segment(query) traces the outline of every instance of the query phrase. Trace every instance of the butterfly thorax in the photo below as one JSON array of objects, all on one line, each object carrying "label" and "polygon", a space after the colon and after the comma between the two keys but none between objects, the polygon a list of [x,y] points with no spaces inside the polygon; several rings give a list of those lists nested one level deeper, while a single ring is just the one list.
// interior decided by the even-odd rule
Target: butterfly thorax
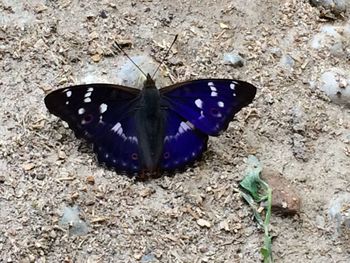
[{"label": "butterfly thorax", "polygon": [[154,80],[148,74],[141,93],[140,104],[135,115],[137,127],[137,131],[139,140],[139,153],[141,164],[144,169],[151,171],[157,169],[163,148],[164,134],[164,115],[160,105],[160,95],[159,90],[156,88]]},{"label": "butterfly thorax", "polygon": [[143,89],[152,89],[156,88],[155,83],[155,82],[150,75],[151,74],[147,74],[146,79],[144,82],[143,87]]}]

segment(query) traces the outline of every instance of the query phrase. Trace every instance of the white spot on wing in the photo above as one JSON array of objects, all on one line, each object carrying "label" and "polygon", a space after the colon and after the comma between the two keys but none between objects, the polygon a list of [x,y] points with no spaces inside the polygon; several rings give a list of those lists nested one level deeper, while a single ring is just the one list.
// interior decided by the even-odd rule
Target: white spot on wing
[{"label": "white spot on wing", "polygon": [[214,91],[212,91],[211,94],[212,97],[217,97],[218,95],[218,93]]},{"label": "white spot on wing", "polygon": [[185,132],[186,132],[186,131],[191,129],[185,122],[181,122],[178,130],[178,133],[181,134]]},{"label": "white spot on wing", "polygon": [[119,122],[117,123],[112,127],[111,131],[116,132],[121,128],[121,124]]},{"label": "white spot on wing", "polygon": [[165,136],[164,141],[165,143],[172,140],[177,140],[179,136],[189,130],[191,130],[195,129],[195,128],[191,122],[187,121],[188,122],[181,122],[178,129],[177,133],[174,135]]},{"label": "white spot on wing", "polygon": [[92,93],[90,92],[86,92],[88,93],[85,93],[84,97],[86,98],[90,97]]},{"label": "white spot on wing", "polygon": [[186,123],[193,131],[195,128],[195,127],[191,122],[187,121]]},{"label": "white spot on wing", "polygon": [[[115,133],[116,133],[120,136],[121,136],[124,141],[128,139],[131,140],[129,139],[133,137],[125,137],[127,136],[123,133],[123,129],[120,123],[119,122],[113,126],[111,130],[112,131]],[[137,139],[136,136],[135,138]]]},{"label": "white spot on wing", "polygon": [[87,97],[84,99],[85,104],[86,103],[87,103],[91,102],[91,98]]},{"label": "white spot on wing", "polygon": [[123,134],[123,130],[121,126],[117,131],[117,134],[122,136]]},{"label": "white spot on wing", "polygon": [[89,92],[91,92],[95,89],[91,87],[86,90]]},{"label": "white spot on wing", "polygon": [[67,102],[64,104],[68,105],[69,103],[69,101],[65,101]]},{"label": "white spot on wing", "polygon": [[133,136],[131,136],[127,138],[130,142],[137,144],[138,142],[138,141],[137,137]]},{"label": "white spot on wing", "polygon": [[225,107],[224,106],[224,102],[220,101],[218,101],[217,105],[221,108]]},{"label": "white spot on wing", "polygon": [[214,83],[212,82],[208,82],[208,86],[214,86]]},{"label": "white spot on wing", "polygon": [[80,108],[78,111],[78,114],[81,115],[85,113],[85,109],[84,108]]},{"label": "white spot on wing", "polygon": [[66,95],[67,97],[71,97],[72,93],[72,91],[68,90],[67,92],[66,90]]},{"label": "white spot on wing", "polygon": [[106,105],[108,104],[102,103],[99,108],[101,114],[104,114],[102,113],[106,112],[108,106]]},{"label": "white spot on wing", "polygon": [[217,91],[216,87],[212,86],[210,86],[211,91],[215,91],[216,92]]},{"label": "white spot on wing", "polygon": [[196,99],[195,101],[195,105],[199,108],[202,109],[203,103],[204,102],[200,99]]},{"label": "white spot on wing", "polygon": [[235,90],[235,83],[233,81],[230,85],[230,89],[232,90]]}]

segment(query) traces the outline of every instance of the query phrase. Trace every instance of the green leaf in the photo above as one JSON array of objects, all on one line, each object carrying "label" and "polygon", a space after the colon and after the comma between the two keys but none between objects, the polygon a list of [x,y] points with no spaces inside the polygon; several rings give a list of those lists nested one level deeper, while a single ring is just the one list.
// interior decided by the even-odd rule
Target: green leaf
[{"label": "green leaf", "polygon": [[[246,175],[239,185],[245,190],[240,192],[241,195],[248,204],[249,204],[253,211],[255,219],[264,230],[264,245],[261,249],[261,253],[263,257],[265,263],[273,263],[272,254],[272,243],[271,238],[269,234],[269,226],[271,214],[272,191],[268,184],[260,179],[260,174],[262,170],[262,166],[258,159],[254,156],[249,156],[247,162],[248,166],[246,171]],[[258,203],[266,199],[267,206],[265,207],[266,212],[264,221],[258,210]]]},{"label": "green leaf", "polygon": [[254,156],[249,156],[247,162],[248,166],[246,171],[246,175],[240,184],[241,187],[247,191],[248,191],[255,201],[259,201],[262,197],[259,193],[260,183],[261,185],[261,180],[259,176],[262,170],[262,166],[258,159]]}]

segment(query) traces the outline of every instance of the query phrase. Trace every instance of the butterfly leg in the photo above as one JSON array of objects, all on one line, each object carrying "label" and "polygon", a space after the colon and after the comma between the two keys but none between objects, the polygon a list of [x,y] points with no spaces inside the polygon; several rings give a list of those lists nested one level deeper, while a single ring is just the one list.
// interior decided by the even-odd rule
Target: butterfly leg
[{"label": "butterfly leg", "polygon": [[141,181],[146,181],[148,178],[147,171],[146,169],[142,169],[142,171],[141,169],[137,177],[136,176],[136,180]]},{"label": "butterfly leg", "polygon": [[157,167],[154,171],[153,170],[151,174],[150,174],[152,178],[157,178],[161,177],[162,173],[162,172],[161,168]]},{"label": "butterfly leg", "polygon": [[136,178],[139,181],[145,181],[152,178],[157,178],[161,177],[162,173],[162,172],[161,168],[156,168],[156,169],[151,171],[151,170],[145,168],[141,170]]}]

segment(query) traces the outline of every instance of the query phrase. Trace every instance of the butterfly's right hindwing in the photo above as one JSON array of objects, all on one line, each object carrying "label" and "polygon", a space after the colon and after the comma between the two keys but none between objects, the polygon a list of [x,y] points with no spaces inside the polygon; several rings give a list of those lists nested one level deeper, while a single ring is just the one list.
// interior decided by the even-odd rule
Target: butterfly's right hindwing
[{"label": "butterfly's right hindwing", "polygon": [[160,160],[160,166],[162,170],[169,171],[174,171],[180,169],[180,170],[186,166],[192,163],[196,160],[201,157],[202,153],[206,150],[207,146],[208,136],[197,129],[190,123],[175,112],[169,109],[165,113],[166,117],[165,130],[165,136],[164,140],[163,153]]}]

